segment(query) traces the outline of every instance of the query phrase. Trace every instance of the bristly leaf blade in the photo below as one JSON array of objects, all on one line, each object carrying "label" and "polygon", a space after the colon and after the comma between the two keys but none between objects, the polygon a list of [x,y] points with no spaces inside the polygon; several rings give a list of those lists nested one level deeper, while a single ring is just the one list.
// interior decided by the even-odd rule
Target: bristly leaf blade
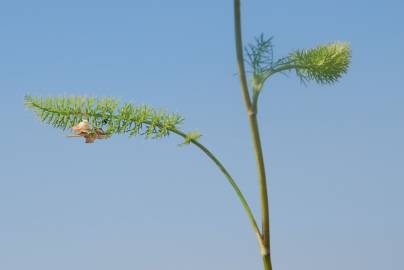
[{"label": "bristly leaf blade", "polygon": [[298,77],[303,81],[315,81],[321,84],[331,84],[337,82],[348,70],[351,59],[351,49],[348,43],[337,42],[332,44],[321,45],[311,49],[303,50],[297,50],[291,53],[288,57],[291,68],[295,70]]},{"label": "bristly leaf blade", "polygon": [[149,138],[161,138],[169,135],[170,130],[176,130],[183,121],[183,117],[177,114],[166,113],[165,111],[154,109],[144,105],[138,106],[129,103],[123,104],[120,108],[118,99],[108,98],[92,98],[77,96],[72,96],[68,98],[62,97],[54,97],[40,98],[28,95],[25,98],[25,106],[33,111],[39,118],[43,122],[64,130],[72,127],[76,124],[84,119],[94,128],[99,128],[107,132],[106,136],[118,133],[127,133],[132,136],[139,134],[144,135]]}]

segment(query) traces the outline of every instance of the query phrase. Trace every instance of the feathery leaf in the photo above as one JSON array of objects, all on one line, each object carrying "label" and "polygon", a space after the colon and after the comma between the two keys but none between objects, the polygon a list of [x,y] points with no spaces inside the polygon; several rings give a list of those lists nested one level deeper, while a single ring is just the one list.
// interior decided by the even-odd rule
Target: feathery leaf
[{"label": "feathery leaf", "polygon": [[297,75],[304,81],[313,80],[321,84],[331,84],[336,82],[341,76],[347,72],[351,58],[351,50],[349,44],[336,42],[331,44],[321,45],[312,49],[293,51],[288,57],[291,67],[295,69]]},{"label": "feathery leaf", "polygon": [[126,103],[119,107],[119,100],[111,98],[99,98],[78,96],[64,97],[46,97],[46,98],[27,95],[25,98],[25,105],[37,115],[42,122],[49,124],[54,127],[64,130],[71,128],[81,122],[85,119],[94,131],[102,132],[103,136],[109,136],[113,134],[120,134],[127,133],[131,136],[139,135],[143,135],[147,138],[161,138],[167,136],[172,130],[176,130],[183,121],[183,117],[178,114],[170,114],[160,110],[158,111],[145,105],[135,106],[129,103]]}]

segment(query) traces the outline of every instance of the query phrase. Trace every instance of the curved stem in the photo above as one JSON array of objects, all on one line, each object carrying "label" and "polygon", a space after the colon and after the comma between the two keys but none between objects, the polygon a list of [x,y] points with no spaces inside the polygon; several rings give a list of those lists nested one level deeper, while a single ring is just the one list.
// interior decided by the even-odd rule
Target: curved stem
[{"label": "curved stem", "polygon": [[278,73],[285,71],[289,71],[293,69],[305,69],[309,67],[307,66],[293,64],[289,64],[289,63],[287,64],[283,64],[278,66],[278,67],[270,69],[266,73],[264,77],[264,81],[265,81],[270,77],[275,74]]},{"label": "curved stem", "polygon": [[258,102],[259,96],[261,92],[261,90],[253,89],[252,106],[255,113],[256,114],[258,114]]},{"label": "curved stem", "polygon": [[[262,245],[262,240],[259,228],[249,205],[237,184],[230,174],[226,169],[222,163],[218,160],[212,152],[199,142],[196,140],[189,141],[196,146],[206,154],[217,166],[220,170],[225,176],[230,184],[233,188],[236,193],[246,212],[255,233],[259,241],[259,244]],[[170,131],[184,138],[188,137],[186,134],[176,129],[170,129]]]}]

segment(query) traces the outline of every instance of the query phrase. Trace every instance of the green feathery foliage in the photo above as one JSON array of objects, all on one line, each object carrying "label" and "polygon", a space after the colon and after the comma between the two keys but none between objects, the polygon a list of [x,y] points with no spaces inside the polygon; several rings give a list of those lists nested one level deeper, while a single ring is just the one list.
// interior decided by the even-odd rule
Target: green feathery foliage
[{"label": "green feathery foliage", "polygon": [[313,80],[321,84],[331,84],[337,81],[347,72],[351,58],[351,50],[349,44],[337,42],[325,45],[321,45],[313,49],[299,50],[291,53],[288,57],[290,65],[294,68],[298,77],[304,81]]},{"label": "green feathery foliage", "polygon": [[247,57],[246,62],[252,69],[253,75],[257,75],[273,67],[273,48],[272,37],[266,39],[262,33],[259,37],[255,38],[255,43],[249,44],[245,50]]},{"label": "green feathery foliage", "polygon": [[254,43],[248,45],[245,49],[247,57],[246,63],[251,67],[252,71],[252,84],[254,92],[259,92],[263,87],[264,83],[267,78],[267,74],[272,71],[278,66],[286,62],[286,58],[282,58],[275,61],[274,62],[273,37],[265,38],[264,34],[261,34],[259,37],[255,38]]},{"label": "green feathery foliage", "polygon": [[30,109],[35,112],[41,121],[54,127],[64,129],[71,128],[85,119],[91,127],[101,129],[105,135],[120,134],[126,133],[132,136],[139,135],[143,135],[147,138],[161,138],[169,135],[170,131],[177,130],[178,126],[183,122],[183,117],[177,114],[169,114],[161,110],[155,110],[145,105],[137,106],[127,103],[119,107],[119,100],[111,98],[99,98],[78,96],[64,97],[37,97],[29,95],[25,97],[25,105]]},{"label": "green feathery foliage", "polygon": [[315,81],[321,84],[331,84],[336,82],[347,72],[351,58],[351,50],[349,44],[337,42],[319,46],[315,48],[303,50],[297,50],[292,52],[286,57],[274,61],[272,38],[265,38],[261,33],[260,37],[255,39],[255,43],[248,46],[245,50],[248,58],[247,63],[252,69],[252,84],[254,92],[260,92],[263,87],[265,81],[271,76],[276,73],[294,70],[299,78],[304,82],[309,81]]}]

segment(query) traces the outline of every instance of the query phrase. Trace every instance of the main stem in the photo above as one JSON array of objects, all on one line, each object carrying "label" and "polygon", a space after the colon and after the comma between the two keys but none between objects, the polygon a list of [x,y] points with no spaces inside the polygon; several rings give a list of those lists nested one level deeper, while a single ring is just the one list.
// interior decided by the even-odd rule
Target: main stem
[{"label": "main stem", "polygon": [[247,83],[244,64],[243,49],[241,23],[240,0],[234,0],[235,37],[236,39],[236,48],[238,67],[242,92],[247,110],[250,127],[251,128],[256,160],[260,187],[262,226],[261,238],[262,240],[261,253],[263,260],[265,270],[272,270],[272,267],[270,253],[270,241],[269,218],[269,213],[268,196],[266,178],[264,159],[262,149],[256,113],[256,108],[252,106]]}]

